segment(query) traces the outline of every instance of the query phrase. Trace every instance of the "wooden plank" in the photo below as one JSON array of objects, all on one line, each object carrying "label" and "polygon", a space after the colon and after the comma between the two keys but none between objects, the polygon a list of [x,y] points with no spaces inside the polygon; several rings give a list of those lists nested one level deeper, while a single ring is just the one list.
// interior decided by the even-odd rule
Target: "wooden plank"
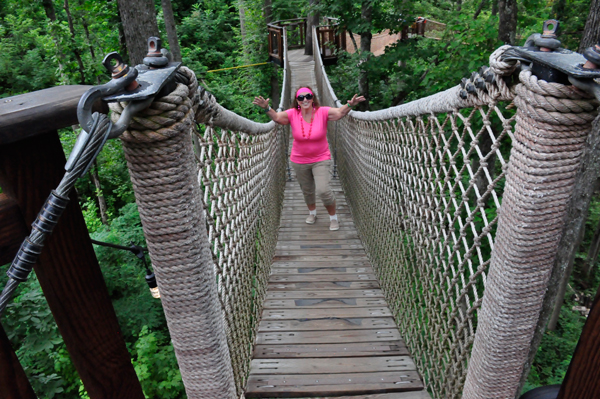
[{"label": "wooden plank", "polygon": [[24,221],[17,203],[11,199],[4,193],[0,193],[0,266],[12,262],[25,237],[29,235],[29,229]]},{"label": "wooden plank", "polygon": [[334,271],[340,268],[350,268],[354,267],[359,268],[363,268],[368,267],[372,269],[368,259],[361,259],[359,260],[348,260],[326,261],[322,262],[318,261],[293,260],[289,261],[285,260],[277,261],[273,262],[273,268],[296,268],[309,270],[314,269],[320,269],[327,268]]},{"label": "wooden plank", "polygon": [[333,263],[347,260],[355,262],[358,261],[368,261],[368,257],[363,250],[363,254],[343,255],[277,255],[273,257],[273,262],[282,261],[294,261],[317,262],[328,262]]},{"label": "wooden plank", "polygon": [[393,318],[389,317],[380,317],[376,318],[339,318],[317,319],[275,320],[277,321],[264,320],[259,323],[259,332],[266,332],[301,331],[314,331],[337,330],[379,329],[386,329],[397,328]]},{"label": "wooden plank", "polygon": [[373,268],[369,266],[363,267],[339,267],[335,266],[327,267],[298,267],[295,265],[286,267],[282,265],[274,265],[271,270],[271,276],[282,275],[288,276],[303,275],[323,275],[321,274],[330,275],[337,275],[365,273],[373,273]]},{"label": "wooden plank", "polygon": [[309,359],[258,359],[252,360],[251,366],[252,374],[256,375],[265,374],[271,375],[278,374],[288,374],[292,373],[296,374],[353,373],[374,373],[400,371],[415,371],[416,367],[410,356],[382,356],[380,357],[356,358],[324,358],[317,361]]},{"label": "wooden plank", "polygon": [[37,397],[31,386],[25,373],[15,353],[1,324],[0,325],[0,399],[36,399]]},{"label": "wooden plank", "polygon": [[392,316],[391,312],[387,306],[380,306],[378,307],[365,307],[337,308],[333,309],[329,308],[305,308],[283,309],[265,309],[262,314],[262,320],[284,320],[295,319],[318,318],[328,318],[332,317],[339,318],[366,317],[390,317]]},{"label": "wooden plank", "polygon": [[378,356],[409,356],[408,349],[403,341],[390,341],[382,343],[377,342],[365,343],[329,344],[295,345],[257,345],[254,350],[253,355],[253,359],[276,358],[308,358],[355,357]]},{"label": "wooden plank", "polygon": [[297,241],[279,241],[276,247],[277,250],[312,250],[316,249],[320,250],[325,249],[331,250],[332,249],[338,250],[351,249],[359,249],[364,251],[364,248],[361,242],[355,243],[345,242],[342,240],[337,240],[333,239],[331,240],[324,240],[319,243],[311,242],[307,243],[307,242],[300,243]]},{"label": "wooden plank", "polygon": [[[319,399],[432,399],[428,392],[424,390],[418,391],[410,391],[389,393],[377,394],[363,394],[348,396],[332,396],[324,397],[320,396]],[[298,398],[299,399],[311,399],[306,397]]]},{"label": "wooden plank", "polygon": [[[356,373],[309,375],[282,375],[265,377],[260,375],[251,375],[248,380],[246,396],[248,398],[297,397],[302,397],[317,392],[319,397],[331,395],[337,396],[351,393],[357,395],[364,394],[398,392],[416,390],[422,390],[423,386],[416,371],[398,372]],[[402,399],[402,397],[393,397],[397,399]]]},{"label": "wooden plank", "polygon": [[313,275],[305,273],[291,276],[285,275],[281,276],[272,274],[268,282],[273,283],[285,283],[314,282],[347,282],[370,281],[377,281],[376,275],[372,274],[359,273],[353,274],[349,273],[339,274],[323,274]]},{"label": "wooden plank", "polygon": [[379,288],[379,285],[377,281],[362,281],[358,282],[354,281],[347,281],[329,282],[324,281],[320,282],[300,282],[278,283],[269,283],[268,288],[269,291],[307,290],[309,291],[320,290],[337,290],[360,289],[366,289]]},{"label": "wooden plank", "polygon": [[[71,191],[70,202],[53,232],[47,239],[42,253],[35,267],[35,272],[66,345],[74,365],[80,376],[89,396],[93,398],[112,398],[143,399],[144,395],[132,364],[130,356],[123,340],[114,310],[101,271],[99,267],[79,205],[76,192]],[[51,190],[57,187],[64,173],[65,158],[57,132],[51,132],[9,144],[0,145],[0,186],[7,195],[18,203],[25,222],[29,225],[33,222]]]},{"label": "wooden plank", "polygon": [[[93,86],[73,85],[58,86],[30,93],[4,98],[0,102],[0,145],[10,143],[43,133],[78,124],[76,113],[78,103],[82,95]],[[100,100],[94,104],[93,111],[108,113],[108,106]]]},{"label": "wooden plank", "polygon": [[256,344],[267,344],[271,345],[280,344],[292,344],[331,343],[364,342],[393,341],[402,339],[397,329],[371,329],[369,330],[328,331],[325,333],[322,331],[304,331],[263,333],[257,334]]},{"label": "wooden plank", "polygon": [[317,232],[313,234],[308,232],[287,232],[279,231],[278,239],[282,241],[288,241],[303,240],[307,242],[316,241],[321,241],[331,239],[341,240],[350,239],[359,239],[358,233],[349,231],[347,232],[341,233],[338,231],[333,237],[331,234],[324,232]]},{"label": "wooden plank", "polygon": [[305,299],[271,300],[267,300],[264,302],[263,309],[276,309],[313,308],[345,308],[364,307],[387,306],[386,301],[382,298],[334,298],[332,299]]},{"label": "wooden plank", "polygon": [[600,287],[599,287],[582,332],[568,369],[560,389],[557,399],[592,399],[597,398],[600,391]]},{"label": "wooden plank", "polygon": [[357,247],[364,248],[361,241],[358,238],[352,239],[333,237],[332,238],[320,240],[320,242],[315,242],[291,238],[287,239],[279,239],[276,248],[287,249],[321,248],[348,248],[352,249]]},{"label": "wooden plank", "polygon": [[370,289],[368,290],[339,290],[327,292],[319,291],[279,291],[267,292],[266,299],[293,299],[326,298],[347,298],[351,297],[362,298],[368,297],[373,298],[382,298],[383,296],[381,289]]}]

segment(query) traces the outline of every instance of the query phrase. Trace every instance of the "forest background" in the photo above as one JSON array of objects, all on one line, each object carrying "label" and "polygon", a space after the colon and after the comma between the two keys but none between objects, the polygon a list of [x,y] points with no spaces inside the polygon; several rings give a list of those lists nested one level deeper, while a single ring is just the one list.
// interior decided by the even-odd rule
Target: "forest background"
[{"label": "forest background", "polygon": [[[530,33],[540,32],[544,19],[555,18],[561,21],[560,38],[567,49],[580,50],[597,42],[600,0],[427,0],[411,2],[404,0],[180,0],[129,0],[154,8],[159,33],[166,47],[174,24],[183,63],[195,71],[201,84],[211,92],[224,107],[252,119],[265,122],[266,116],[250,103],[254,96],[277,94],[281,70],[273,64],[215,72],[209,70],[266,62],[267,57],[266,22],[301,17],[311,14],[338,18],[345,28],[361,36],[361,45],[354,54],[340,53],[337,65],[330,66],[328,72],[337,95],[343,100],[359,92],[368,96],[368,109],[381,109],[428,95],[453,86],[479,66],[487,64],[490,53],[504,42],[520,45]],[[3,0],[0,4],[0,98],[65,84],[102,84],[110,79],[100,62],[107,53],[115,51],[129,58],[118,0]],[[140,261],[130,253],[96,246],[96,252],[136,371],[147,398],[184,398],[185,394],[160,303],[149,295]],[[73,366],[36,278],[32,277],[22,285],[1,321],[39,398],[86,398],[86,392]],[[600,281],[597,257],[600,246],[600,200],[597,194],[591,206],[586,229],[558,318],[544,336],[524,390],[562,382],[585,319],[576,306],[589,307]],[[129,177],[119,141],[109,141],[89,174],[78,182],[76,187],[89,231],[93,239],[124,245],[145,243]],[[386,29],[397,33],[417,16],[424,16],[448,25],[437,39],[416,38],[390,45],[382,56],[374,57],[366,44],[372,35]],[[72,149],[79,127],[60,131],[65,153]],[[595,20],[595,36],[586,37],[588,15]],[[6,282],[5,265],[0,267],[0,287]]]}]

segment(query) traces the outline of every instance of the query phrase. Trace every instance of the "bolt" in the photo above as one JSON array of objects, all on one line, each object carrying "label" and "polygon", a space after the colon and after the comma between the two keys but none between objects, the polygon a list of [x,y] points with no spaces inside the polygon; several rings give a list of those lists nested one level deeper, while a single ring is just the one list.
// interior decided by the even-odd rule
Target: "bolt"
[{"label": "bolt", "polygon": [[553,19],[549,19],[544,22],[543,27],[543,32],[541,36],[535,40],[535,44],[539,46],[540,50],[546,52],[550,52],[560,47],[561,43],[557,38],[556,32],[557,32],[559,25],[559,21]]},{"label": "bolt", "polygon": [[150,37],[148,40],[148,52],[146,56],[143,61],[145,65],[146,65],[152,69],[161,68],[167,65],[169,61],[167,57],[162,53],[161,48],[161,40],[156,37]]},{"label": "bolt", "polygon": [[583,66],[584,69],[597,69],[600,64],[600,41],[594,46],[590,47],[585,50],[583,54],[587,61]]},{"label": "bolt", "polygon": [[[125,63],[120,55],[116,52],[110,52],[104,59],[102,63],[107,70],[111,75],[113,79],[118,79],[128,74],[130,69],[130,67]],[[124,89],[128,91],[133,91],[140,85],[135,80]]]}]

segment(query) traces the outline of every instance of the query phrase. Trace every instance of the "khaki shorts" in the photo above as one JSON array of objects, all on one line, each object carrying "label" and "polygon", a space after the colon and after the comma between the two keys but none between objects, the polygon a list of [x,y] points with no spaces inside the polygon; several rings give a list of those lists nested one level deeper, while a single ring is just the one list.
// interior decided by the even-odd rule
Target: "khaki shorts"
[{"label": "khaki shorts", "polygon": [[331,160],[326,160],[318,162],[306,164],[298,164],[290,161],[295,172],[296,176],[301,188],[307,205],[315,204],[317,195],[326,207],[335,203],[335,197],[330,186],[330,178]]}]

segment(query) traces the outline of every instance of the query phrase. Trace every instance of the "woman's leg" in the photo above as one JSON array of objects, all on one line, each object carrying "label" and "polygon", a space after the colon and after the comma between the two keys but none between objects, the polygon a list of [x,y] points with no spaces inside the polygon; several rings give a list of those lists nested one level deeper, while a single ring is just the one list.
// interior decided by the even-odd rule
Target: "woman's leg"
[{"label": "woman's leg", "polygon": [[316,222],[316,204],[315,183],[312,171],[312,164],[299,164],[292,162],[291,163],[302,191],[305,201],[309,210],[309,216],[306,221],[307,223],[312,224]]},{"label": "woman's leg", "polygon": [[330,174],[331,160],[326,160],[328,161],[317,162],[313,168],[313,173],[316,190],[316,195],[320,197],[330,216],[330,223],[331,221],[330,230],[339,230],[339,224],[336,213],[336,208],[335,197],[331,188],[330,184],[331,172]]}]

